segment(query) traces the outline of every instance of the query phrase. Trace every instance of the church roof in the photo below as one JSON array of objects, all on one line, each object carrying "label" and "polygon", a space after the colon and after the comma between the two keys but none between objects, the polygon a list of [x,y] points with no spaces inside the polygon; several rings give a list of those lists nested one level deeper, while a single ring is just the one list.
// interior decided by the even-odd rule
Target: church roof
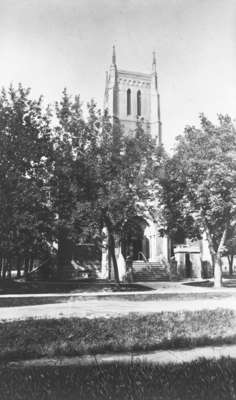
[{"label": "church roof", "polygon": [[138,72],[130,71],[119,69],[117,71],[119,75],[130,78],[135,79],[140,79],[150,81],[151,79],[151,74]]}]

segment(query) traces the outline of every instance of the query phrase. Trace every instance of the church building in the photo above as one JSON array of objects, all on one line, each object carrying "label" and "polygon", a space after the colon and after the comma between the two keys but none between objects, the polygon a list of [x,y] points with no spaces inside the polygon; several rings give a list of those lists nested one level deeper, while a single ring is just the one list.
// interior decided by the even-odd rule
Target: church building
[{"label": "church building", "polygon": [[[131,134],[136,128],[138,119],[141,119],[143,128],[156,140],[157,145],[162,144],[162,128],[160,108],[160,97],[158,89],[158,85],[156,59],[155,53],[153,53],[152,67],[150,73],[136,72],[126,70],[118,68],[115,50],[113,46],[112,62],[109,70],[106,74],[104,109],[107,109],[113,121],[119,120],[121,127],[126,135]],[[134,276],[136,280],[145,280],[168,279],[169,275],[168,267],[169,249],[169,243],[168,238],[160,234],[161,226],[150,218],[146,219],[137,216],[135,223],[138,227],[137,233],[128,232],[124,242],[117,241],[116,256],[118,263],[119,273],[121,280],[126,272],[126,263],[127,257],[131,258],[133,265]],[[104,246],[102,257],[102,261],[101,278],[112,278],[113,274],[106,246]]]},{"label": "church building", "polygon": [[[211,274],[211,259],[207,241],[204,235],[201,241],[193,241],[186,239],[184,244],[174,246],[174,258],[170,263],[171,244],[167,236],[159,234],[163,230],[159,223],[150,217],[137,216],[135,221],[131,221],[137,226],[136,232],[128,231],[122,240],[118,238],[116,248],[116,256],[118,264],[120,278],[126,275],[127,257],[131,260],[135,279],[140,281],[179,278],[200,279],[203,272],[203,266],[207,264],[207,275]],[[114,122],[118,120],[126,136],[133,133],[136,128],[138,119],[142,120],[142,125],[145,131],[151,134],[157,145],[162,145],[162,128],[156,57],[153,52],[152,66],[149,73],[128,71],[118,67],[116,58],[115,47],[113,46],[112,62],[106,76],[104,106]],[[106,278],[112,278],[112,268],[106,247],[103,247],[101,277]]]}]

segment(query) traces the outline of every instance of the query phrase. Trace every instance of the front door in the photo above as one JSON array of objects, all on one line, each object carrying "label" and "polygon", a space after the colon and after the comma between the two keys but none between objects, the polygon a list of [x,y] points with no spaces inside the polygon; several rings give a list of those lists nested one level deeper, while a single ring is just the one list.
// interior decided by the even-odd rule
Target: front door
[{"label": "front door", "polygon": [[185,264],[186,268],[185,266],[186,274],[185,272],[186,278],[191,278],[192,276],[192,263],[190,258],[190,254],[188,252],[185,256]]},{"label": "front door", "polygon": [[142,248],[142,238],[136,237],[138,238],[133,238],[132,243],[132,258],[133,260],[137,260],[140,259],[140,253],[141,253],[143,249]]},{"label": "front door", "polygon": [[144,235],[144,230],[147,224],[144,220],[138,217],[136,217],[128,221],[125,228],[122,243],[122,253],[125,258],[129,256],[134,260],[143,260],[142,252],[147,259],[149,256],[149,247],[147,242],[146,244],[147,239]]}]

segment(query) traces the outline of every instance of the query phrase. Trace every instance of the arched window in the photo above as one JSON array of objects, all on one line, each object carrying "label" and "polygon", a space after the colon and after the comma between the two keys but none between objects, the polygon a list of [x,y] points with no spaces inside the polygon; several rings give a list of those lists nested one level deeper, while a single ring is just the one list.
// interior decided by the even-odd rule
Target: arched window
[{"label": "arched window", "polygon": [[142,91],[138,90],[137,95],[137,115],[140,116],[141,116],[141,92]]},{"label": "arched window", "polygon": [[131,91],[129,88],[127,91],[127,115],[131,115]]}]

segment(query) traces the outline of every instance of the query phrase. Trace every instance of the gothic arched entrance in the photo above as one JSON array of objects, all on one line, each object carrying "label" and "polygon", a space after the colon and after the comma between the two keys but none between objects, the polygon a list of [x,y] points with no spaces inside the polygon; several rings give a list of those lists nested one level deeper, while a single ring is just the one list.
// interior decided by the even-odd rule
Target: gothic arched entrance
[{"label": "gothic arched entrance", "polygon": [[148,224],[143,218],[139,217],[134,217],[126,222],[123,232],[121,245],[122,249],[122,253],[125,259],[129,256],[132,260],[136,260],[149,259],[150,254],[149,245],[149,239],[144,235],[145,229],[148,225]]}]

